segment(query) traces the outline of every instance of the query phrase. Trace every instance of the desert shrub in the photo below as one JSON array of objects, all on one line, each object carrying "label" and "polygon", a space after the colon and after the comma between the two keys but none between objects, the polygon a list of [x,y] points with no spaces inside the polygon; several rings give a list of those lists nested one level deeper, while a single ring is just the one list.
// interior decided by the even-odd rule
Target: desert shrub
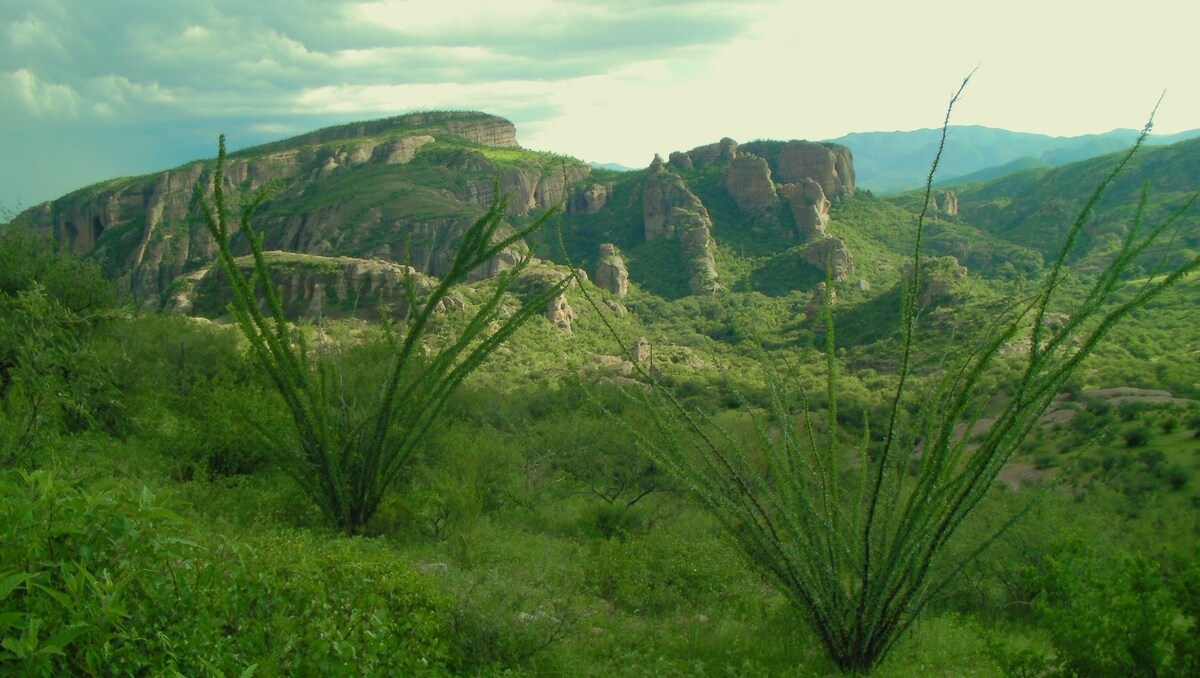
[{"label": "desert shrub", "polygon": [[8,471],[0,479],[0,672],[22,672],[28,675],[226,675],[254,667],[266,675],[322,674],[403,675],[444,673],[448,661],[450,604],[427,579],[409,569],[381,544],[305,533],[262,533],[241,544],[197,534],[146,490],[88,488],[44,471],[20,475]]},{"label": "desert shrub", "polygon": [[1124,440],[1126,447],[1133,448],[1145,446],[1150,441],[1151,433],[1148,427],[1141,426],[1127,432],[1124,436]]},{"label": "desert shrub", "polygon": [[97,353],[93,341],[96,330],[119,314],[114,287],[102,278],[96,267],[57,250],[50,241],[17,224],[7,226],[0,234],[0,464],[17,460],[27,464],[37,463],[28,453],[60,433],[94,429],[113,429],[120,424],[121,407],[107,365]]},{"label": "desert shrub", "polygon": [[[916,221],[911,268],[914,280],[901,293],[897,384],[883,428],[884,441],[873,445],[868,434],[857,441],[839,432],[839,379],[831,307],[824,307],[826,375],[824,413],[816,412],[791,371],[763,368],[770,393],[770,409],[756,422],[757,440],[747,447],[712,418],[692,410],[661,386],[648,396],[629,394],[655,414],[666,445],[644,442],[644,448],[691,490],[761,572],[766,574],[804,615],[835,664],[845,672],[866,673],[876,668],[905,632],[972,559],[1025,513],[1019,509],[992,534],[978,537],[971,548],[951,558],[946,546],[984,498],[1006,462],[1039,426],[1040,419],[1069,378],[1116,324],[1200,267],[1200,256],[1192,256],[1127,294],[1124,281],[1138,272],[1144,251],[1171,238],[1200,193],[1194,193],[1158,221],[1147,223],[1147,193],[1140,194],[1133,223],[1098,273],[1069,299],[1063,298],[1069,263],[1087,238],[1092,212],[1144,142],[1149,124],[1136,144],[1106,173],[1078,211],[1044,280],[1022,301],[992,314],[968,350],[954,357],[935,375],[915,418],[902,404],[918,389],[909,379],[913,371],[919,295],[927,264],[922,248],[925,207]],[[991,427],[970,449],[960,430],[970,430],[982,417],[991,395],[981,390],[986,375],[1004,363],[1004,347],[1027,331],[1030,341],[1010,398],[993,414]],[[1070,319],[1053,329],[1044,322],[1049,310],[1070,303]],[[941,142],[927,181],[924,201],[927,206],[949,123],[949,109]]]},{"label": "desert shrub", "polygon": [[1105,553],[1079,540],[1065,545],[1048,560],[1044,573],[1045,595],[1036,602],[1040,623],[1049,633],[1063,674],[1085,676],[1189,676],[1200,659],[1194,638],[1196,610],[1186,598],[1186,587],[1172,586],[1160,565],[1144,557],[1123,552]]},{"label": "desert shrub", "polygon": [[361,532],[427,440],[454,391],[512,334],[528,320],[543,313],[549,301],[565,291],[572,278],[565,276],[524,297],[513,310],[502,308],[507,294],[530,263],[528,255],[491,280],[485,298],[469,314],[449,342],[426,356],[424,338],[453,286],[469,282],[479,269],[538,230],[554,215],[554,209],[525,227],[513,230],[504,223],[506,201],[497,197],[489,210],[461,234],[452,260],[441,278],[419,291],[415,273],[404,280],[408,309],[403,327],[394,329],[386,319],[384,336],[390,347],[381,378],[361,402],[351,402],[344,387],[348,373],[334,356],[332,362],[310,352],[306,336],[289,325],[263,249],[264,234],[254,229],[250,218],[267,197],[266,189],[253,196],[241,213],[240,230],[249,244],[252,271],[246,274],[231,250],[231,220],[224,192],[226,151],[223,135],[210,185],[196,187],[195,196],[217,248],[217,264],[231,285],[233,300],[229,308],[249,346],[250,355],[280,395],[293,422],[295,435],[284,439],[260,439],[274,461],[290,476],[330,523],[351,534]]}]

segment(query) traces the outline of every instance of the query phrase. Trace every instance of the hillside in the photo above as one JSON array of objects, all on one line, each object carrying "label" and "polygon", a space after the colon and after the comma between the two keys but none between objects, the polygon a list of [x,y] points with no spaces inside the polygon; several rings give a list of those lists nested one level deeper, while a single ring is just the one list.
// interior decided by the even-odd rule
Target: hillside
[{"label": "hillside", "polygon": [[[1200,139],[1143,149],[1094,211],[1044,311],[1026,312],[1073,217],[1117,157],[1022,169],[939,188],[884,197],[864,189],[861,154],[840,142],[722,139],[621,172],[519,147],[513,123],[484,113],[440,111],[332,127],[229,155],[224,189],[234,197],[269,188],[252,224],[266,235],[262,260],[280,294],[280,316],[254,319],[267,295],[234,291],[230,276],[255,269],[248,238],[235,230],[223,261],[198,208],[217,163],[206,159],[153,175],[106,181],[28,210],[0,230],[0,674],[44,675],[399,675],[464,676],[1195,675],[1200,573],[1200,325],[1194,320],[1200,277],[1195,274],[1130,312],[1096,348],[1083,343],[1103,323],[1082,304],[1129,229],[1144,185],[1147,224],[1165,215],[1200,185]],[[1200,251],[1200,213],[1179,220],[1180,230],[1110,281],[1115,304],[1153,285],[1160,258],[1175,263]],[[828,633],[869,606],[901,602],[894,642],[870,661],[835,651],[852,633]],[[485,246],[550,214],[545,230],[496,252]],[[485,251],[453,287],[440,287],[458,254]],[[915,227],[923,210],[922,259],[914,272]]]},{"label": "hillside", "polygon": [[[975,126],[951,126],[938,184],[947,185],[997,177],[1004,173],[1039,163],[1055,167],[1111,153],[1129,147],[1138,136],[1137,130],[1120,129],[1105,133],[1070,137],[1056,137]],[[861,186],[881,195],[916,189],[924,183],[930,161],[936,151],[940,130],[926,129],[912,131],[853,133],[830,141],[850,147],[856,156]],[[1200,129],[1171,135],[1150,135],[1147,140],[1151,145],[1167,145],[1200,135]]]}]

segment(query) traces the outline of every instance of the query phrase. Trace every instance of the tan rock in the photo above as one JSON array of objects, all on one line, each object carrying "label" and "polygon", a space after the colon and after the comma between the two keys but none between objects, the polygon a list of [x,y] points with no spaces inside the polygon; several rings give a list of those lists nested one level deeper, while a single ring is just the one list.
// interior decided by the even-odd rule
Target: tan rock
[{"label": "tan rock", "polygon": [[694,170],[694,164],[690,155],[686,152],[674,151],[669,156],[669,164],[684,170]]},{"label": "tan rock", "polygon": [[790,203],[800,237],[805,240],[809,240],[825,237],[830,217],[830,203],[819,183],[812,179],[805,177],[799,183],[788,185],[796,187],[789,191],[791,195]]},{"label": "tan rock", "polygon": [[623,259],[612,243],[600,244],[599,256],[596,267],[595,283],[599,287],[624,297],[628,291],[628,272]]},{"label": "tan rock", "polygon": [[761,219],[773,217],[778,203],[778,197],[768,164],[766,160],[750,154],[742,154],[731,161],[725,173],[724,182],[725,187],[742,211],[747,212]]},{"label": "tan rock", "polygon": [[780,152],[777,162],[777,179],[783,183],[799,183],[807,177],[818,183],[827,198],[834,199],[852,195],[855,191],[855,182],[852,155],[848,148],[835,144],[824,144],[800,140],[792,140]]},{"label": "tan rock", "polygon": [[844,242],[839,238],[826,235],[813,240],[801,251],[801,257],[806,261],[824,272],[828,273],[834,281],[844,281],[853,266],[853,259]]}]

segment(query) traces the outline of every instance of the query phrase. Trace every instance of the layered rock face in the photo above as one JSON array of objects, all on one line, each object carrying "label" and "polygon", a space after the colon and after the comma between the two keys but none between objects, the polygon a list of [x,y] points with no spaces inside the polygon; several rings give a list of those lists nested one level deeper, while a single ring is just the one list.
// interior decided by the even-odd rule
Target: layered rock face
[{"label": "layered rock face", "polygon": [[566,204],[566,210],[568,214],[592,214],[598,212],[608,203],[614,189],[614,184],[610,182],[605,184],[591,184],[574,190]]},{"label": "layered rock face", "polygon": [[[272,184],[272,199],[256,216],[255,226],[266,234],[265,247],[315,255],[382,259],[409,264],[424,274],[442,275],[453,258],[456,239],[492,203],[497,173],[502,191],[510,194],[509,214],[523,216],[533,209],[568,203],[584,213],[602,209],[611,192],[611,185],[576,186],[590,171],[578,161],[558,162],[521,153],[502,155],[503,166],[487,158],[486,148],[518,149],[514,125],[504,119],[476,113],[428,113],[340,126],[234,153],[228,158],[223,190],[235,209],[238,197]],[[104,259],[111,274],[139,302],[155,307],[176,277],[208,265],[216,252],[193,199],[195,186],[211,184],[212,162],[197,162],[149,176],[105,182],[28,210],[22,217],[43,233],[54,237],[63,249]],[[526,251],[521,242],[491,261],[477,276],[491,276],[512,266]],[[236,223],[231,225],[234,250],[247,251]],[[454,148],[458,137],[485,148]],[[434,144],[440,137],[451,143]],[[426,148],[440,147],[426,156]]]},{"label": "layered rock face", "polygon": [[801,257],[815,267],[829,274],[834,281],[845,281],[853,267],[853,259],[845,243],[841,239],[826,235],[810,242],[801,252]]},{"label": "layered rock face", "polygon": [[690,289],[694,295],[711,295],[722,289],[717,281],[718,277],[712,250],[716,246],[711,234],[712,221],[707,210],[697,196],[689,190],[681,177],[666,168],[661,158],[657,154],[649,170],[643,193],[643,211],[644,233],[647,240],[678,235],[681,245],[681,253],[688,276]]},{"label": "layered rock face", "polygon": [[852,154],[849,148],[836,144],[825,144],[800,140],[793,140],[786,145],[779,154],[777,161],[777,179],[782,183],[797,183],[808,177],[818,183],[827,198],[834,199],[853,195],[856,189]]},{"label": "layered rock face", "polygon": [[[677,229],[679,216],[692,213],[700,216],[711,225],[707,210],[697,196],[689,190],[681,177],[673,172],[666,170],[662,158],[656,155],[650,167],[643,194],[643,211],[644,235],[647,240],[674,235]],[[676,215],[676,209],[684,210]]]},{"label": "layered rock face", "polygon": [[598,260],[596,265],[595,284],[599,287],[621,296],[626,296],[628,289],[628,272],[623,259],[616,249],[615,245],[610,243],[600,244]]},{"label": "layered rock face", "polygon": [[930,200],[930,206],[933,211],[943,214],[948,217],[957,217],[959,210],[959,201],[958,197],[954,191],[947,189],[931,195]]},{"label": "layered rock face", "polygon": [[681,243],[681,252],[688,277],[689,289],[693,295],[707,296],[715,294],[724,289],[718,282],[718,276],[713,252],[716,244],[711,235],[711,222],[706,216],[680,208],[674,208],[672,218],[677,225]]},{"label": "layered rock face", "polygon": [[[411,279],[418,295],[430,291],[437,282],[410,267],[384,261],[337,257],[320,257],[268,250],[264,255],[272,269],[273,282],[279,287],[285,311],[289,317],[355,316],[376,320],[381,303],[393,319],[402,319],[409,312],[409,302],[405,281]],[[183,276],[175,282],[164,304],[164,310],[192,314],[220,314],[233,297],[224,273],[220,269],[204,268]],[[442,311],[462,308],[462,302],[452,296],[443,301]],[[253,263],[248,256],[237,261],[245,271],[253,270]]]},{"label": "layered rock face", "polygon": [[779,199],[767,160],[750,154],[740,154],[729,163],[724,178],[724,185],[741,210],[761,218],[773,218]]},{"label": "layered rock face", "polygon": [[800,182],[785,184],[780,187],[780,194],[788,199],[796,224],[798,233],[802,239],[808,240],[825,236],[830,217],[830,203],[819,183],[805,176]]}]

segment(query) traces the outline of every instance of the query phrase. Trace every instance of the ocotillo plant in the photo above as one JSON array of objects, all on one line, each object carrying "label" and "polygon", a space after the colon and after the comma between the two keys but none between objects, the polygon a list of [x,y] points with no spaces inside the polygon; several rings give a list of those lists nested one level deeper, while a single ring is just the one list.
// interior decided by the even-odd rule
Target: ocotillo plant
[{"label": "ocotillo plant", "polygon": [[[253,229],[250,220],[267,195],[266,189],[255,195],[241,212],[240,227],[249,243],[252,271],[243,272],[230,247],[229,215],[224,193],[225,141],[221,135],[209,202],[199,184],[195,191],[207,225],[217,245],[217,262],[230,283],[233,299],[228,308],[249,343],[251,355],[269,377],[289,411],[296,431],[294,440],[263,439],[271,454],[331,523],[349,533],[360,533],[440,416],[450,395],[495,349],[567,287],[569,276],[541,293],[529,295],[510,316],[501,315],[501,301],[530,260],[528,256],[495,278],[491,291],[452,343],[429,357],[424,356],[422,342],[431,318],[453,287],[467,281],[472,272],[540,228],[556,213],[552,210],[529,225],[506,234],[501,231],[506,201],[498,196],[489,210],[463,233],[451,265],[432,290],[420,296],[412,277],[405,280],[409,311],[401,336],[388,332],[394,348],[386,374],[367,408],[348,408],[335,378],[307,351],[303,334],[294,330],[285,317],[281,295],[273,283],[263,249],[264,234]],[[266,309],[259,308],[258,293],[262,294]]]},{"label": "ocotillo plant", "polygon": [[[837,372],[832,311],[825,302],[827,393],[825,432],[821,435],[802,394],[788,393],[787,379],[766,371],[772,399],[766,419],[756,416],[757,450],[747,448],[701,413],[689,410],[645,372],[641,376],[655,387],[648,394],[631,389],[630,397],[645,398],[666,443],[640,439],[642,449],[684,482],[724,528],[752,563],[785,593],[822,641],[832,661],[844,672],[866,673],[875,668],[936,594],[999,535],[984,538],[965,555],[950,557],[946,543],[985,496],[1003,466],[1037,422],[1071,374],[1119,321],[1200,266],[1198,255],[1169,270],[1162,263],[1146,283],[1126,286],[1126,275],[1152,244],[1162,243],[1197,199],[1197,193],[1156,225],[1145,224],[1146,198],[1144,190],[1127,233],[1107,267],[1093,280],[1067,322],[1051,330],[1044,321],[1048,309],[1059,300],[1068,260],[1096,205],[1141,146],[1150,126],[1088,197],[1039,289],[987,328],[968,355],[938,377],[921,410],[913,415],[902,405],[913,386],[910,377],[923,265],[921,249],[926,207],[917,218],[911,280],[902,298],[902,329],[897,384],[878,446],[865,434],[862,443],[846,448],[839,433]],[[965,435],[981,419],[980,385],[1006,345],[1031,325],[1028,350],[1012,396],[981,439]],[[940,143],[926,182],[924,203],[927,207],[950,120],[961,87],[949,104]],[[1020,518],[1011,515],[1001,531]]]}]

